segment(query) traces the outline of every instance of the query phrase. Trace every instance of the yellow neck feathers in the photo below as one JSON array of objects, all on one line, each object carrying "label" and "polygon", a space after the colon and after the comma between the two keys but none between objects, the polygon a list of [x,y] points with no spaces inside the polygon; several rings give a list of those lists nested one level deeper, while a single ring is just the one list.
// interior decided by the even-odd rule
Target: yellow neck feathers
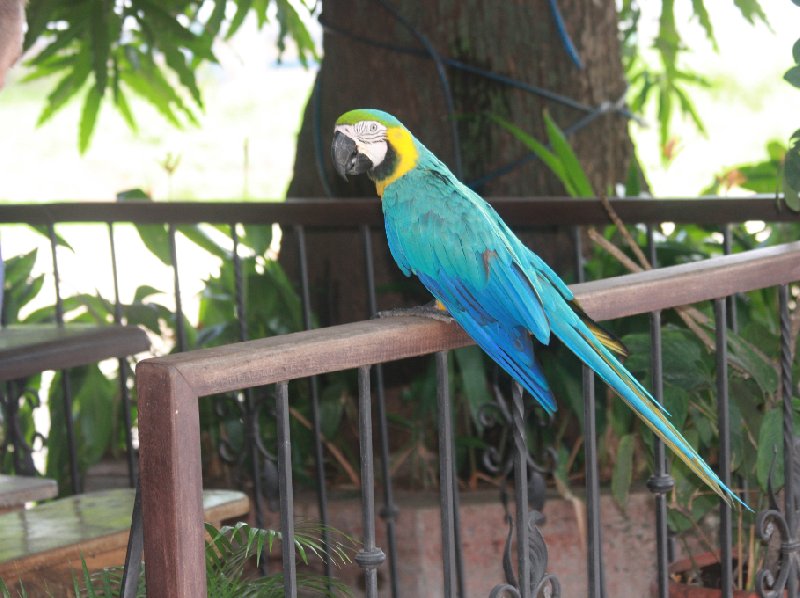
[{"label": "yellow neck feathers", "polygon": [[378,195],[382,196],[386,187],[393,182],[408,172],[416,166],[418,161],[418,152],[411,134],[404,127],[390,127],[387,132],[387,140],[394,150],[397,158],[396,165],[394,171],[385,178],[375,181]]}]

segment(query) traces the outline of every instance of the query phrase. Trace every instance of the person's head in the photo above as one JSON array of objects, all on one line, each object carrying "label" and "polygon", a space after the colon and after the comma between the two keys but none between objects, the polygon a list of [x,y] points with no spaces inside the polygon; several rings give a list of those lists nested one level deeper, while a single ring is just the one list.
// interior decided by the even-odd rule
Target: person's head
[{"label": "person's head", "polygon": [[4,86],[6,74],[19,58],[22,50],[25,16],[24,9],[26,0],[0,0],[0,90]]}]

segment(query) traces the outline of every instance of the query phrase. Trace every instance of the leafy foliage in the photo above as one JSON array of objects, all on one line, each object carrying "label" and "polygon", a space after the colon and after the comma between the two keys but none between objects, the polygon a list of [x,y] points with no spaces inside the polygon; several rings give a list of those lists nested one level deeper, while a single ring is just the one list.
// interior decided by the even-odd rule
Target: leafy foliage
[{"label": "leafy foliage", "polygon": [[201,65],[217,61],[214,51],[214,40],[232,37],[241,27],[248,15],[253,14],[259,29],[274,18],[279,25],[278,47],[282,54],[290,38],[297,47],[299,58],[304,65],[317,57],[315,46],[302,18],[291,0],[222,0],[215,2],[200,0],[179,0],[165,4],[149,0],[118,2],[114,0],[31,0],[28,4],[28,26],[24,48],[35,52],[28,62],[32,69],[27,80],[55,76],[59,79],[48,95],[38,123],[45,123],[73,99],[83,95],[78,144],[81,154],[89,147],[103,100],[109,100],[132,130],[136,130],[136,119],[129,102],[131,94],[138,96],[157,110],[169,123],[178,128],[198,122],[198,111],[203,109],[202,93],[197,80],[197,70]]},{"label": "leafy foliage", "polygon": [[714,181],[700,192],[700,195],[716,195],[734,188],[739,188],[765,194],[779,194],[783,189],[783,169],[787,154],[787,149],[780,141],[772,140],[766,146],[766,158],[759,162],[739,165],[727,169],[714,177]]},{"label": "leafy foliage", "polygon": [[[800,128],[793,133],[785,156],[784,183],[785,201],[787,206],[794,211],[800,211]],[[795,65],[785,72],[784,79],[795,88],[800,88],[800,38],[793,44],[792,53]]]},{"label": "leafy foliage", "polygon": [[505,129],[541,159],[562,183],[570,196],[577,197],[593,197],[595,194],[586,174],[581,166],[577,157],[568,142],[564,133],[545,110],[544,115],[545,126],[548,139],[548,145],[544,145],[531,135],[523,131],[512,123],[496,115],[491,115],[492,120]]},{"label": "leafy foliage", "polygon": [[[620,34],[624,70],[630,84],[629,99],[633,113],[643,113],[648,105],[653,105],[658,119],[660,145],[664,162],[668,162],[673,156],[674,141],[671,137],[671,128],[674,116],[678,113],[692,121],[700,132],[705,132],[702,120],[691,97],[693,89],[709,87],[708,79],[681,66],[681,55],[686,49],[676,17],[675,0],[662,0],[658,33],[651,46],[658,56],[658,67],[649,63],[640,45],[639,26],[641,11],[638,0],[623,0],[619,12]],[[707,9],[705,0],[691,0],[692,17],[700,24],[714,50],[718,49],[711,17]],[[758,0],[732,0],[743,18],[753,25],[759,23],[768,24],[766,16]]]},{"label": "leafy foliage", "polygon": [[[246,574],[245,566],[252,561],[256,567],[271,553],[276,541],[281,541],[281,533],[275,530],[254,528],[242,521],[232,526],[224,526],[218,530],[211,523],[205,526],[207,537],[205,543],[207,595],[216,598],[277,598],[284,595],[283,574],[277,573],[263,577]],[[303,523],[296,526],[295,549],[302,563],[309,566],[312,557],[322,563],[329,559],[331,564],[337,567],[349,564],[357,545],[351,537],[335,529],[315,524]],[[83,558],[79,577],[73,576],[73,595],[77,597],[98,598],[113,598],[121,596],[122,567],[106,568],[91,574]],[[350,589],[339,580],[312,573],[301,572],[297,574],[298,589],[302,595],[331,597],[350,596]],[[143,565],[140,571],[137,596],[144,598],[147,594]],[[0,598],[13,598],[12,589],[0,578]],[[24,584],[20,583],[16,595],[22,598],[28,596]],[[330,539],[326,544],[321,539],[324,531]]]}]

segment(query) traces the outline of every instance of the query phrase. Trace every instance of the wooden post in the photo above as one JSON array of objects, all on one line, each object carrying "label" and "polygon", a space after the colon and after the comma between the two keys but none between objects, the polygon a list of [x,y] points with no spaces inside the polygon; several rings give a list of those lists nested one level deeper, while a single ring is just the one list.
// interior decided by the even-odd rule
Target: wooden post
[{"label": "wooden post", "polygon": [[140,473],[148,597],[186,598],[206,595],[203,515],[198,396],[175,367],[151,362],[143,362],[136,368],[139,399]]}]

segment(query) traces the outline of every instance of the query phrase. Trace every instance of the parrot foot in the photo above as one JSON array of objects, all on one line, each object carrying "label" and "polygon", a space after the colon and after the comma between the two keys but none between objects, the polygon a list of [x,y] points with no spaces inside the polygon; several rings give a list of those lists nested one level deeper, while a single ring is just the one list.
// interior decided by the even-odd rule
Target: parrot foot
[{"label": "parrot foot", "polygon": [[450,314],[445,310],[438,301],[430,304],[406,308],[395,308],[379,312],[373,317],[377,318],[400,317],[408,316],[428,318],[448,323],[452,323],[454,320]]}]

